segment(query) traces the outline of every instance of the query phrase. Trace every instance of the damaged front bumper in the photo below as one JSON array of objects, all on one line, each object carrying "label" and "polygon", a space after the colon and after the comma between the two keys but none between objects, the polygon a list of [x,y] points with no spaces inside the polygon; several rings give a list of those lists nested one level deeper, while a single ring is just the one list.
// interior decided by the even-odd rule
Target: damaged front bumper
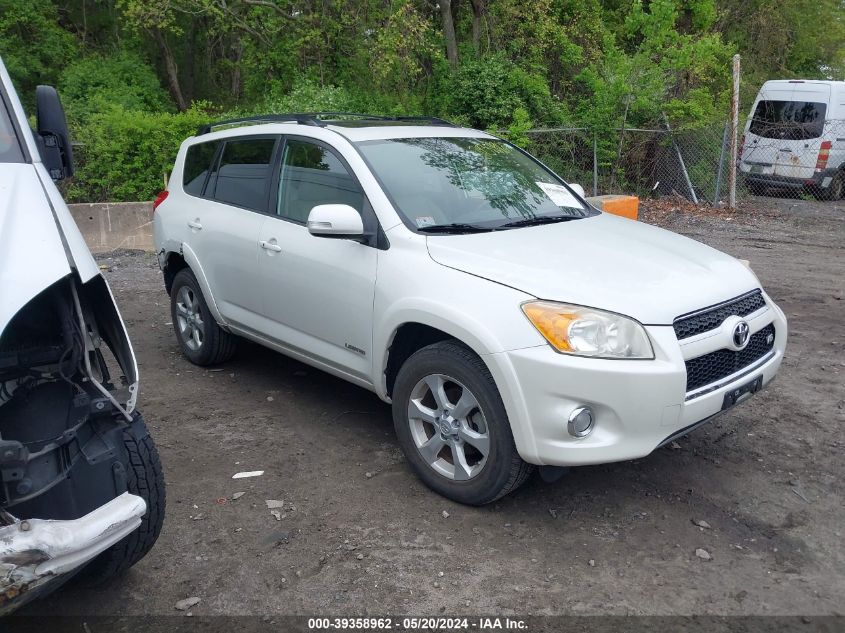
[{"label": "damaged front bumper", "polygon": [[146,510],[146,503],[142,498],[126,492],[78,519],[72,520],[53,520],[31,519],[15,522],[0,528],[0,615],[10,612],[56,583],[60,583],[65,575],[79,569],[98,555],[127,536],[139,527]]}]

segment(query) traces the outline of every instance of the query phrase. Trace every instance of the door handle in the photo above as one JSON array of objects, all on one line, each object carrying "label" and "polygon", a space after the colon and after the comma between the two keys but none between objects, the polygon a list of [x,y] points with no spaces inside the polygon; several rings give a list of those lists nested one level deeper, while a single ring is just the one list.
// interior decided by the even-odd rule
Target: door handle
[{"label": "door handle", "polygon": [[200,222],[198,217],[196,220],[190,221],[187,222],[187,226],[192,229],[197,230],[202,230],[202,225]]},{"label": "door handle", "polygon": [[280,252],[283,250],[281,246],[275,243],[266,241],[260,241],[259,244],[261,247],[263,249],[274,252]]}]

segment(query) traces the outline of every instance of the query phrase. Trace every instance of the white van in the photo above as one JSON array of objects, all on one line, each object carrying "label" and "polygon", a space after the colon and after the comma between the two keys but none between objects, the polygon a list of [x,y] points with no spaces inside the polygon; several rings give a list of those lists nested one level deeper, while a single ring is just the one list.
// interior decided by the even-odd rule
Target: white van
[{"label": "white van", "polygon": [[739,168],[751,188],[757,190],[770,188],[802,190],[806,189],[824,199],[837,200],[842,198],[845,187],[845,81],[773,80],[765,83],[757,95],[746,126]]}]

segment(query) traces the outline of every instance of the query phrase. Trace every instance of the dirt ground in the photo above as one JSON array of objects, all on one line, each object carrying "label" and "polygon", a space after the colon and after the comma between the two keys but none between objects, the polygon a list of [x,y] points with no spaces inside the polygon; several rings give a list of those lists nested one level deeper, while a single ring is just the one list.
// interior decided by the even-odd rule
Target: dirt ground
[{"label": "dirt ground", "polygon": [[[408,470],[395,441],[389,407],[366,391],[257,346],[245,343],[236,359],[210,371],[191,366],[179,353],[170,324],[168,300],[152,255],[126,252],[102,258],[139,357],[142,385],[139,402],[156,439],[166,471],[168,504],[165,527],[154,551],[126,575],[102,590],[66,589],[27,610],[31,613],[66,615],[176,614],[174,603],[187,597],[200,597],[193,614],[453,615],[458,614],[832,614],[845,612],[845,495],[843,453],[845,446],[845,204],[759,198],[753,206],[763,211],[731,214],[689,214],[664,206],[644,217],[747,260],[790,319],[789,348],[779,377],[765,392],[670,447],[633,462],[575,469],[552,485],[535,478],[516,493],[485,509],[458,506],[427,490]],[[262,477],[232,481],[234,472],[264,469]],[[278,521],[264,504],[267,499],[285,501]],[[700,547],[713,557],[706,561],[695,554]]]}]

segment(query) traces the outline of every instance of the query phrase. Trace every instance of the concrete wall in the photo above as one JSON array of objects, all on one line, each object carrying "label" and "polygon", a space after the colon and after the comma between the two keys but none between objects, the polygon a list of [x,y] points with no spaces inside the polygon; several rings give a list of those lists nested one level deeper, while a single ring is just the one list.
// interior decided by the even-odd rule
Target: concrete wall
[{"label": "concrete wall", "polygon": [[[152,231],[152,202],[128,202],[126,203],[90,203],[69,205],[71,213],[93,254],[104,253],[119,249],[128,249],[154,251]],[[637,198],[629,196],[602,196],[598,198],[587,198],[591,203],[608,212],[637,219]],[[632,207],[633,211],[615,209],[614,205],[617,201]]]},{"label": "concrete wall", "polygon": [[154,251],[152,231],[152,202],[130,202],[128,203],[98,203],[72,204],[68,206],[92,253],[103,253],[119,249],[128,249]]}]

